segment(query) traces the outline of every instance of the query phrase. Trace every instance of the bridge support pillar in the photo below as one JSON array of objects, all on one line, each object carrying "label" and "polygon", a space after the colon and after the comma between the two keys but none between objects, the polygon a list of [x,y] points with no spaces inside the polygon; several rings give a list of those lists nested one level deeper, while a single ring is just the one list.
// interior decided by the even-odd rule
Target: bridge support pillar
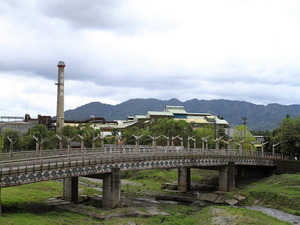
[{"label": "bridge support pillar", "polygon": [[112,171],[112,173],[106,174],[104,174],[103,183],[103,194],[102,207],[105,208],[114,208],[118,206],[120,204],[121,200],[121,185],[120,172],[120,168],[113,168]]},{"label": "bridge support pillar", "polygon": [[235,166],[233,162],[229,162],[228,166],[221,167],[219,170],[219,191],[225,191],[225,192],[234,190],[235,188]]},{"label": "bridge support pillar", "polygon": [[64,178],[63,181],[63,199],[69,201],[74,202],[78,202],[78,177],[72,177],[68,178]]},{"label": "bridge support pillar", "polygon": [[178,169],[178,190],[181,191],[186,192],[190,190],[190,168],[180,167]]}]

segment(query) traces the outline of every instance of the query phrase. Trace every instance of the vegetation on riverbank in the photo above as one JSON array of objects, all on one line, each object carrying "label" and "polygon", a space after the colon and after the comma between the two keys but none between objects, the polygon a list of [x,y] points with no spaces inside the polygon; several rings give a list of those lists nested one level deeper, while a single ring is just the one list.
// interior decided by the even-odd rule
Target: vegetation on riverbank
[{"label": "vegetation on riverbank", "polygon": [[235,191],[236,192],[241,194],[242,193],[247,196],[247,200],[244,204],[251,205],[254,203],[262,205],[268,207],[274,208],[293,214],[300,215],[300,174],[283,174],[281,175],[274,175],[248,185]]},{"label": "vegetation on riverbank", "polygon": [[[2,198],[3,216],[0,220],[0,224],[81,224],[99,224],[100,221],[84,215],[63,211],[54,207],[46,206],[45,200],[54,196],[62,196],[62,183],[55,181],[50,181],[7,188],[2,188]],[[259,212],[246,209],[227,206],[204,206],[198,203],[190,205],[173,205],[161,203],[155,206],[160,210],[170,214],[170,216],[159,215],[146,218],[137,218],[133,217],[123,218],[117,218],[101,221],[104,225],[115,224],[153,224],[218,224],[222,221],[232,222],[232,224],[290,224],[276,219]],[[299,214],[300,210],[299,204],[300,200],[299,188],[300,186],[300,175],[275,175],[250,184],[238,189],[230,194],[243,194],[247,195],[247,200],[244,204],[250,204],[255,203],[274,208],[280,209],[289,213]],[[128,174],[122,174],[123,177],[131,177],[127,184],[121,186],[140,188],[140,194],[158,190],[162,182],[171,182],[177,179],[177,170],[151,170]],[[192,170],[192,179],[195,181],[200,181],[212,179],[215,175],[213,171]],[[93,195],[90,187],[80,186],[80,193]],[[137,209],[141,211],[145,210],[144,206],[140,205]],[[118,210],[122,212],[130,209],[125,207]],[[201,178],[196,176],[197,173],[201,174]],[[128,191],[123,187],[123,193]],[[134,192],[134,188],[129,190]],[[132,185],[136,182],[138,185]],[[92,182],[87,183],[92,184]]]}]

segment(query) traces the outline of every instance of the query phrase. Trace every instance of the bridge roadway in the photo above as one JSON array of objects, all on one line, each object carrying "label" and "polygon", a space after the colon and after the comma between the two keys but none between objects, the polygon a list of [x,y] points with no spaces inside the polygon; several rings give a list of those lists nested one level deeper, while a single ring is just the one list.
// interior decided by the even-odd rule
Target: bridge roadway
[{"label": "bridge roadway", "polygon": [[281,155],[277,154],[236,150],[222,150],[182,149],[179,147],[158,147],[154,149],[150,146],[120,146],[108,145],[101,149],[69,150],[51,150],[20,152],[14,152],[11,156],[8,152],[0,154],[0,187],[7,187],[49,180],[63,179],[64,187],[63,198],[75,202],[78,200],[78,176],[96,177],[103,180],[103,199],[102,206],[106,208],[112,208],[117,206],[120,201],[120,189],[121,191],[120,174],[121,171],[154,169],[157,168],[178,168],[178,189],[182,191],[188,191],[190,188],[190,168],[198,168],[203,167],[217,169],[219,170],[219,190],[224,191],[229,191],[235,188],[235,178],[239,167],[248,168],[274,168],[276,165],[276,161],[282,159]]}]

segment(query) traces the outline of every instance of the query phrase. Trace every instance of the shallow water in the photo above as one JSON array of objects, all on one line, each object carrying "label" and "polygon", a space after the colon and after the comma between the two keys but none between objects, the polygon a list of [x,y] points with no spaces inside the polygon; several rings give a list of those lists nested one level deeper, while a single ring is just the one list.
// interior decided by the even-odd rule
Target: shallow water
[{"label": "shallow water", "polygon": [[245,206],[242,208],[247,208],[247,209],[259,211],[263,213],[271,216],[281,220],[284,221],[289,222],[293,224],[300,224],[300,216],[295,215],[286,213],[282,211],[275,209],[258,206]]}]

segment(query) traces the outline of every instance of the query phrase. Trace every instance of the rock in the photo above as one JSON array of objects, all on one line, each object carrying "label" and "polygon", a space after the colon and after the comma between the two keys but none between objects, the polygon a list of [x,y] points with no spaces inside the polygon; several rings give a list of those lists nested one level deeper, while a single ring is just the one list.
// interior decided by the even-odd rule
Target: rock
[{"label": "rock", "polygon": [[151,215],[152,216],[160,215],[160,211],[159,213],[158,210],[152,209],[147,209],[147,213]]},{"label": "rock", "polygon": [[219,204],[223,204],[224,203],[226,199],[226,195],[219,195],[215,201],[215,203]]},{"label": "rock", "polygon": [[256,204],[260,202],[259,200],[254,200],[253,204]]},{"label": "rock", "polygon": [[82,209],[86,209],[95,208],[93,207],[81,204],[77,204],[76,207]]},{"label": "rock", "polygon": [[129,222],[128,220],[128,224],[131,225],[136,225],[136,223],[135,222],[130,220]]},{"label": "rock", "polygon": [[47,201],[58,201],[60,199],[54,198],[51,198],[47,199]]},{"label": "rock", "polygon": [[207,205],[207,203],[206,203],[202,201],[202,203],[201,201],[198,205],[201,207],[203,207]]},{"label": "rock", "polygon": [[90,216],[96,219],[101,220],[105,219],[105,216],[97,214],[98,213],[93,213],[91,214],[90,215]]},{"label": "rock", "polygon": [[215,202],[218,197],[218,195],[216,194],[211,193],[206,196],[205,201],[211,202]]},{"label": "rock", "polygon": [[199,193],[201,194],[197,195],[197,199],[202,201],[206,201],[205,200],[207,196],[207,194]]},{"label": "rock", "polygon": [[234,195],[234,199],[238,200],[239,201],[243,201],[247,198],[245,196],[239,195]]},{"label": "rock", "polygon": [[165,216],[170,216],[170,214],[165,212],[160,212],[160,215]]},{"label": "rock", "polygon": [[138,210],[135,210],[135,212],[137,215],[137,217],[150,217],[151,215],[146,212]]},{"label": "rock", "polygon": [[229,199],[225,200],[225,202],[226,203],[232,206],[236,205],[238,202],[236,199]]},{"label": "rock", "polygon": [[74,203],[67,201],[62,201],[58,203],[61,205],[70,205],[74,204]]}]

